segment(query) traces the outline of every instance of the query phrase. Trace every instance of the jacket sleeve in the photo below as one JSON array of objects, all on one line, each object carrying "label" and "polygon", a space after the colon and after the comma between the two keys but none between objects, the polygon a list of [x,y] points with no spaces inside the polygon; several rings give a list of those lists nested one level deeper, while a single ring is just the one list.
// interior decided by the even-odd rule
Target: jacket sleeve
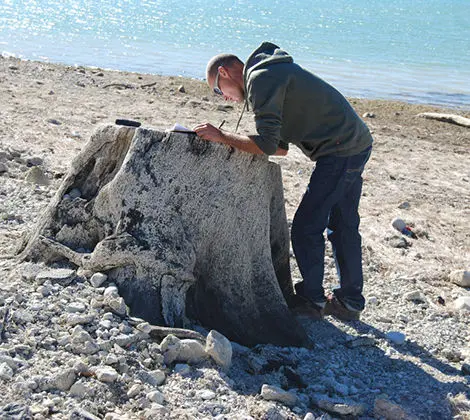
[{"label": "jacket sleeve", "polygon": [[248,93],[248,99],[252,107],[255,117],[256,128],[258,135],[253,137],[253,140],[260,149],[266,154],[271,155],[275,153],[279,147],[288,150],[287,142],[281,138],[282,117],[284,100],[286,88],[287,84],[271,76],[263,72],[252,77],[247,87]]}]

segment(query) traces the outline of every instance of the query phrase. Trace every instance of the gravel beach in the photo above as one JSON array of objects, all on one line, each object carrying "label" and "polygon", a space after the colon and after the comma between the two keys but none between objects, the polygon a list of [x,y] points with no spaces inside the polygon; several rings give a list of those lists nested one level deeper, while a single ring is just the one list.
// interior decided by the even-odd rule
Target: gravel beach
[{"label": "gravel beach", "polygon": [[[470,128],[419,117],[421,112],[445,112],[470,117],[470,112],[379,100],[353,99],[349,100],[371,129],[375,140],[373,152],[365,171],[361,206],[366,306],[361,321],[341,322],[328,316],[324,321],[301,320],[314,343],[314,348],[283,348],[266,345],[246,348],[200,326],[194,326],[207,340],[180,339],[170,335],[161,342],[152,338],[147,323],[129,316],[118,290],[103,276],[62,266],[48,267],[11,258],[54,194],[75,157],[97,126],[123,118],[140,121],[143,125],[163,130],[179,123],[188,127],[207,121],[233,131],[242,107],[213,96],[203,81],[52,64],[0,57],[0,419],[241,419],[383,418],[388,419],[470,419],[470,190]],[[292,146],[287,157],[270,158],[282,167],[287,217],[291,221],[315,165]],[[325,287],[333,288],[337,281],[331,248],[327,246]],[[395,218],[403,219],[417,237],[406,237],[391,226]],[[244,113],[239,132],[248,134],[255,132],[252,114]],[[301,278],[292,255],[293,281]]]}]

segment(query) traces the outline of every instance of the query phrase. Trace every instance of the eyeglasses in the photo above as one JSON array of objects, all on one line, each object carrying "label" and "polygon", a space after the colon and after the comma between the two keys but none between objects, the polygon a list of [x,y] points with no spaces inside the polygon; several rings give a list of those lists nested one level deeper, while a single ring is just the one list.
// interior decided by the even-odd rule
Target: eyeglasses
[{"label": "eyeglasses", "polygon": [[217,72],[215,79],[213,90],[215,94],[220,95],[222,96],[223,94],[222,90],[220,88],[218,83],[219,81],[219,68],[221,67],[218,67]]}]

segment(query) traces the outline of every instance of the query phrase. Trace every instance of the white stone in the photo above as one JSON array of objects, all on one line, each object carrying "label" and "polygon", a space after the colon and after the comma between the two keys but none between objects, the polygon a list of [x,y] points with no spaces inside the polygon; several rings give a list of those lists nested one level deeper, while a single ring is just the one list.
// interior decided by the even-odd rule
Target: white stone
[{"label": "white stone", "polygon": [[315,420],[316,417],[311,413],[310,412],[306,414],[303,420]]},{"label": "white stone", "polygon": [[121,297],[110,296],[106,296],[104,302],[114,313],[120,316],[122,316],[126,315],[127,309],[124,299]]},{"label": "white stone", "polygon": [[286,405],[293,406],[297,401],[297,397],[294,393],[285,391],[278,387],[270,385],[264,384],[261,390],[261,397],[266,400],[277,401]]},{"label": "white stone", "polygon": [[166,378],[165,372],[161,370],[153,370],[155,371],[150,371],[149,373],[153,380],[155,385],[158,386],[162,385],[164,382]]},{"label": "white stone", "polygon": [[150,392],[146,395],[146,396],[149,401],[154,402],[159,404],[163,404],[165,400],[165,397],[163,393],[157,390],[155,390]]},{"label": "white stone", "polygon": [[400,332],[392,331],[391,331],[386,334],[386,338],[395,344],[400,345],[401,345],[405,342],[406,338],[406,335]]},{"label": "white stone", "polygon": [[110,367],[100,367],[96,369],[96,376],[99,381],[106,383],[110,383],[114,382],[118,379],[119,375],[117,371],[114,369]]},{"label": "white stone", "polygon": [[165,418],[166,415],[168,415],[169,410],[164,406],[157,403],[153,403],[151,407],[144,411],[144,419],[147,419],[152,420]]},{"label": "white stone", "polygon": [[68,324],[72,326],[88,324],[93,322],[95,318],[96,317],[92,314],[85,315],[69,314],[66,321],[67,323]]},{"label": "white stone", "polygon": [[68,391],[75,382],[76,378],[76,373],[74,369],[68,369],[68,370],[55,374],[51,379],[49,383],[49,389],[56,389],[62,391]]},{"label": "white stone", "polygon": [[405,294],[404,297],[406,301],[411,301],[426,302],[426,299],[422,292],[418,290],[414,290]]},{"label": "white stone", "polygon": [[66,306],[65,310],[70,313],[80,313],[85,311],[86,310],[86,306],[83,303],[79,302],[72,302]]},{"label": "white stone", "polygon": [[101,327],[107,330],[111,329],[112,325],[112,322],[106,319],[99,322],[100,327]]},{"label": "white stone", "polygon": [[461,310],[470,311],[470,296],[461,296],[454,301],[454,307],[455,309],[460,311]]},{"label": "white stone", "polygon": [[89,393],[89,389],[88,388],[84,383],[80,382],[75,382],[71,387],[69,391],[70,395],[78,397],[84,397]]},{"label": "white stone", "polygon": [[96,288],[100,287],[103,283],[107,281],[107,275],[102,273],[95,273],[89,280],[90,284],[94,287]]},{"label": "white stone", "polygon": [[117,286],[113,285],[109,285],[111,286],[106,287],[103,293],[103,294],[105,297],[110,296],[118,297],[119,295],[118,289]]},{"label": "white stone", "polygon": [[7,381],[12,379],[14,375],[14,372],[12,368],[6,363],[0,363],[0,379],[6,380]]},{"label": "white stone", "polygon": [[46,285],[39,286],[37,290],[43,297],[46,297],[52,294],[52,288],[50,284],[44,284]]},{"label": "white stone", "polygon": [[108,354],[105,360],[105,364],[107,365],[111,365],[116,364],[119,362],[118,358],[113,354]]},{"label": "white stone", "polygon": [[22,361],[5,355],[0,354],[0,364],[6,363],[10,368],[14,370],[16,369],[22,365]]},{"label": "white stone", "polygon": [[211,330],[206,339],[206,345],[205,350],[208,355],[210,355],[215,362],[224,369],[227,370],[230,368],[232,360],[232,346],[229,340],[224,336],[215,330]]},{"label": "white stone", "polygon": [[203,400],[211,400],[215,398],[216,398],[216,393],[210,390],[202,390],[197,393],[197,396]]},{"label": "white stone", "polygon": [[160,348],[164,356],[164,360],[165,364],[170,364],[178,358],[181,347],[181,340],[177,337],[171,334],[164,338],[160,345]]},{"label": "white stone", "polygon": [[127,393],[127,395],[129,398],[133,398],[137,396],[142,390],[143,389],[142,385],[138,384],[134,384],[129,390]]},{"label": "white stone", "polygon": [[204,360],[207,356],[205,350],[203,346],[199,341],[191,339],[184,339],[180,341],[180,350],[178,355],[176,359],[178,361],[187,363],[191,364],[195,364],[200,362]]},{"label": "white stone", "polygon": [[[370,305],[377,305],[378,303],[378,298],[375,296],[371,296],[367,299],[367,303]],[[309,414],[311,414],[310,412]]]},{"label": "white stone", "polygon": [[470,271],[464,270],[456,270],[451,273],[449,277],[450,279],[453,283],[462,287],[470,287]]}]

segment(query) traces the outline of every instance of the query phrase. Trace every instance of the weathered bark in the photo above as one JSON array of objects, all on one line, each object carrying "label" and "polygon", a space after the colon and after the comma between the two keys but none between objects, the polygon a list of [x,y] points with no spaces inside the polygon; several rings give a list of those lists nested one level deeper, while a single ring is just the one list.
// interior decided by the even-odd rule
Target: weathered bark
[{"label": "weathered bark", "polygon": [[280,168],[263,156],[255,156],[198,139],[194,134],[164,133],[147,129],[107,126],[96,132],[82,152],[75,160],[69,173],[22,252],[22,258],[40,259],[49,262],[65,257],[76,265],[92,271],[107,271],[109,278],[115,281],[133,314],[156,324],[177,327],[188,325],[190,320],[196,320],[207,327],[216,329],[234,340],[244,344],[270,343],[282,345],[302,345],[306,343],[306,334],[289,311],[286,301],[293,293],[289,264],[289,243],[283,196]]}]

